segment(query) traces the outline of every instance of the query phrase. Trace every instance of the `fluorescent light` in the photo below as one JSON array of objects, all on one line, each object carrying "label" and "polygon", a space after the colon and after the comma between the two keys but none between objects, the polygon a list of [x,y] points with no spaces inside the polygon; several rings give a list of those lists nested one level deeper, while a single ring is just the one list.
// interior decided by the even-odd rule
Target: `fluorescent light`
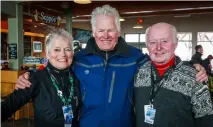
[{"label": "fluorescent light", "polygon": [[139,24],[137,24],[132,27],[138,29],[143,28],[143,26]]},{"label": "fluorescent light", "polygon": [[120,17],[119,21],[121,22],[126,20],[125,19],[121,17]]},{"label": "fluorescent light", "polygon": [[82,4],[87,4],[91,3],[91,0],[74,0],[75,3]]}]

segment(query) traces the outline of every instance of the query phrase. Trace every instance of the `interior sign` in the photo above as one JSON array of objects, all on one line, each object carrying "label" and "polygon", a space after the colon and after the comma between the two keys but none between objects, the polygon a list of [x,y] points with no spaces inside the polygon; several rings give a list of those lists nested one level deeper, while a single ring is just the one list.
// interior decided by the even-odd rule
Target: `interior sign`
[{"label": "interior sign", "polygon": [[56,23],[57,22],[57,18],[53,16],[50,16],[44,15],[44,12],[41,12],[41,16],[43,20],[47,23]]}]

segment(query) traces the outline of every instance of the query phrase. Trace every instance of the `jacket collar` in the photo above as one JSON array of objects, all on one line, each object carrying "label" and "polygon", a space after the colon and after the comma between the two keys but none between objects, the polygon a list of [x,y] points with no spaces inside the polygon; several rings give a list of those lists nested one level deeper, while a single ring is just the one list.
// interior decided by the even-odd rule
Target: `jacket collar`
[{"label": "jacket collar", "polygon": [[66,76],[68,75],[71,69],[69,68],[71,67],[69,67],[65,69],[61,69],[63,70],[58,69],[55,67],[49,62],[48,61],[47,68],[48,70],[49,68],[50,73],[54,74],[52,75]]},{"label": "jacket collar", "polygon": [[197,53],[200,57],[201,56],[203,55],[201,53],[196,51],[196,55]]},{"label": "jacket collar", "polygon": [[[118,42],[113,50],[114,50],[114,51],[113,55],[117,55],[124,56],[128,57],[130,54],[130,49],[128,45],[122,37],[119,37],[118,40]],[[88,40],[87,45],[85,49],[85,55],[92,54],[100,54],[99,50],[100,52],[100,50],[97,45],[94,37],[92,37]]]}]

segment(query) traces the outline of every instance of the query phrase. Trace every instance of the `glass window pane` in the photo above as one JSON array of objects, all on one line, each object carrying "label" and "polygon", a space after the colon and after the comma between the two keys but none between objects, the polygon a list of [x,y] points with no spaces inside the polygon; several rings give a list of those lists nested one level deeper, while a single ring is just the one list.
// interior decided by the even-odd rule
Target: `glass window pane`
[{"label": "glass window pane", "polygon": [[140,42],[146,42],[146,38],[145,34],[140,34]]},{"label": "glass window pane", "polygon": [[201,41],[196,44],[201,45],[202,45],[203,49],[203,53],[202,58],[203,59],[207,58],[208,55],[213,55],[213,42],[207,42]]},{"label": "glass window pane", "polygon": [[191,60],[192,54],[192,42],[188,41],[190,42],[178,42],[178,45],[175,51],[175,54],[181,58],[181,60],[186,61],[187,61]]},{"label": "glass window pane", "polygon": [[139,42],[139,34],[125,34],[125,41],[128,42]]},{"label": "glass window pane", "polygon": [[202,58],[203,59],[207,58],[208,55],[213,55],[213,32],[198,32],[197,37],[198,40],[197,45],[202,45],[203,49],[203,53]]},{"label": "glass window pane", "polygon": [[213,42],[213,32],[198,32],[197,39],[199,41],[209,41]]},{"label": "glass window pane", "polygon": [[181,60],[186,61],[187,61],[191,60],[192,52],[192,33],[188,32],[179,32],[177,33],[178,41],[178,45],[175,51],[175,54],[181,58]]},{"label": "glass window pane", "polygon": [[187,41],[192,40],[192,33],[188,32],[181,32],[179,33],[178,31],[177,35],[178,41]]}]

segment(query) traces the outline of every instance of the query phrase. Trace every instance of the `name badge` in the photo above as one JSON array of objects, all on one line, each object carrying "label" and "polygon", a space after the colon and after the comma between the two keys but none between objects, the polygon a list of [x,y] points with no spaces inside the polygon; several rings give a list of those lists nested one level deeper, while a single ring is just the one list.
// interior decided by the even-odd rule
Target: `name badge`
[{"label": "name badge", "polygon": [[156,109],[152,108],[154,107],[150,105],[144,105],[144,110],[145,120],[144,121],[145,123],[154,124],[155,115],[156,113]]},{"label": "name badge", "polygon": [[71,105],[66,105],[68,106],[63,106],[62,108],[64,116],[65,122],[65,123],[64,127],[71,127],[72,125],[73,114],[72,107]]}]

